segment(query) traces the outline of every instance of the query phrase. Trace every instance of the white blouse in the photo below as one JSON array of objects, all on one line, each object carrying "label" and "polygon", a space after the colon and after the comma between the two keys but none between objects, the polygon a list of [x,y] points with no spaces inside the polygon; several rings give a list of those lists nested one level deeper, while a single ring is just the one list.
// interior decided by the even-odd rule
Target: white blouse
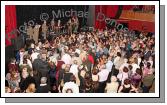
[{"label": "white blouse", "polygon": [[107,93],[117,93],[118,88],[119,84],[118,82],[110,82],[112,83],[107,83],[106,88]]},{"label": "white blouse", "polygon": [[92,80],[94,81],[98,81],[99,78],[98,75],[93,75],[92,73]]}]

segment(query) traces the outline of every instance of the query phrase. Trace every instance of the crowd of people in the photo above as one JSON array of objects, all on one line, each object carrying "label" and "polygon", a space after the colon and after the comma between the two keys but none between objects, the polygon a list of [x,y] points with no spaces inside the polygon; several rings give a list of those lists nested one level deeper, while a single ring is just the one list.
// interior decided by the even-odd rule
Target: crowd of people
[{"label": "crowd of people", "polygon": [[117,30],[115,27],[110,29],[101,30],[97,30],[82,32],[72,32],[55,36],[51,39],[46,38],[40,39],[34,41],[33,38],[29,39],[23,48],[20,48],[15,57],[11,58],[11,61],[8,65],[8,70],[6,76],[6,82],[5,87],[6,93],[147,93],[151,93],[155,91],[155,52],[155,35],[142,32],[138,35],[133,35],[129,31],[125,30]]}]

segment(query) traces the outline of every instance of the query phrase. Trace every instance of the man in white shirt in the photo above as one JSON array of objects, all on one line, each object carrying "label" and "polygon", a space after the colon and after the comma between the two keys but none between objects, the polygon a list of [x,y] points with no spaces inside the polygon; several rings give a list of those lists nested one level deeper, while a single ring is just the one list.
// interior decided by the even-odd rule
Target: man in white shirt
[{"label": "man in white shirt", "polygon": [[108,77],[109,73],[109,71],[107,70],[105,65],[102,65],[100,72],[98,73],[99,77],[99,85],[98,92],[100,93],[104,93],[105,88],[106,84],[106,81]]},{"label": "man in white shirt", "polygon": [[106,81],[109,73],[109,71],[107,70],[105,65],[102,65],[102,68],[98,74],[99,76],[99,82],[103,82]]},{"label": "man in white shirt", "polygon": [[111,55],[110,57],[109,55],[108,60],[106,64],[106,69],[109,71],[108,80],[106,81],[110,80],[112,74],[112,70],[113,64]]},{"label": "man in white shirt", "polygon": [[61,60],[65,62],[65,64],[67,64],[71,65],[72,61],[72,59],[70,55],[66,53],[66,54],[63,55],[61,59]]},{"label": "man in white shirt", "polygon": [[122,57],[120,52],[117,52],[117,56],[115,58],[113,64],[114,62],[115,68],[113,72],[113,75],[117,76],[119,72],[119,69],[124,62],[123,57]]},{"label": "man in white shirt", "polygon": [[106,68],[110,73],[113,65],[113,62],[111,61],[111,57],[108,57],[108,60],[106,64]]},{"label": "man in white shirt", "polygon": [[77,62],[78,61],[74,60],[74,64],[72,64],[72,65],[69,72],[73,73],[73,75],[76,75],[78,72],[78,67]]},{"label": "man in white shirt", "polygon": [[20,62],[23,62],[23,58],[25,54],[25,52],[24,51],[20,51]]},{"label": "man in white shirt", "polygon": [[62,56],[61,60],[64,61],[65,64],[67,64],[71,65],[72,61],[72,59],[70,55],[68,53],[68,47],[65,47],[64,49],[64,53],[66,54],[62,55]]},{"label": "man in white shirt", "polygon": [[121,60],[121,53],[119,52],[117,52],[117,56],[115,58],[113,64],[114,62],[115,68],[119,70],[119,69],[121,62],[122,58]]},{"label": "man in white shirt", "polygon": [[38,58],[39,53],[38,52],[34,52],[32,49],[32,53],[31,56],[32,62],[36,59]]}]

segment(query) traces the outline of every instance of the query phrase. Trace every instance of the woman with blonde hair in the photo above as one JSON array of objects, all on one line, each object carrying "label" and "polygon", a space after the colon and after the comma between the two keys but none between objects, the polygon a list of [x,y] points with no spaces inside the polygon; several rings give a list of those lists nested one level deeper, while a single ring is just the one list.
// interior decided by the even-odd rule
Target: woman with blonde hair
[{"label": "woman with blonde hair", "polygon": [[18,87],[19,89],[20,78],[20,74],[13,70],[11,70],[12,72],[7,74],[6,76],[6,80],[7,80],[10,88],[13,94]]},{"label": "woman with blonde hair", "polygon": [[117,93],[118,88],[119,84],[117,81],[117,80],[116,76],[112,76],[111,78],[111,82],[106,84],[106,85],[105,89],[106,93]]}]

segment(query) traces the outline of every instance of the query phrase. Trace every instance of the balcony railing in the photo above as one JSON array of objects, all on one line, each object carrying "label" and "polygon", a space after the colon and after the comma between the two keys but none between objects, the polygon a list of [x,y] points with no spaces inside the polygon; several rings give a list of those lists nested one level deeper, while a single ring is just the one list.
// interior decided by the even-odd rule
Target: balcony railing
[{"label": "balcony railing", "polygon": [[147,12],[148,13],[140,12],[135,12],[131,10],[123,10],[123,11],[120,17],[122,19],[136,20],[145,21],[151,22],[155,22],[155,14],[150,12],[151,13]]}]

